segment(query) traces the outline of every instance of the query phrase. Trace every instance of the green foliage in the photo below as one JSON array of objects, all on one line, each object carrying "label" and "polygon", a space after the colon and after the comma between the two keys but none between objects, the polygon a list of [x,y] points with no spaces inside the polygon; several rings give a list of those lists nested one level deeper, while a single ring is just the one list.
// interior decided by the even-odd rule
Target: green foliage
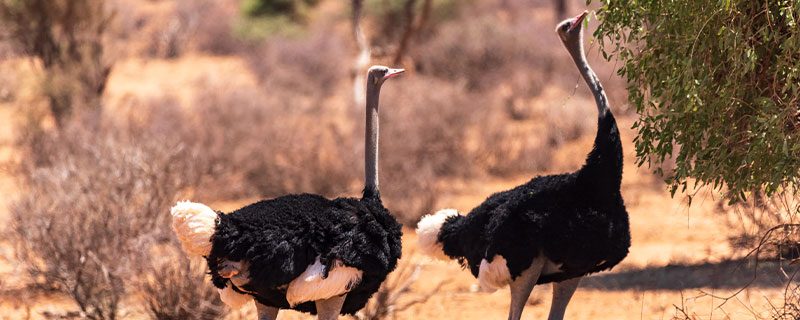
[{"label": "green foliage", "polygon": [[234,34],[239,38],[248,41],[259,41],[274,35],[278,34],[291,37],[295,37],[304,34],[305,28],[309,13],[312,7],[317,4],[320,0],[244,0],[241,5],[242,16],[237,19],[234,28]]},{"label": "green foliage", "polygon": [[234,27],[234,35],[239,39],[247,41],[257,42],[275,35],[283,35],[291,38],[298,37],[305,34],[305,28],[300,24],[293,21],[288,16],[255,17],[243,16],[236,20]]},{"label": "green foliage", "polygon": [[675,171],[665,176],[673,194],[680,188],[684,192],[690,179],[696,179],[695,187],[709,186],[719,191],[727,188],[731,203],[747,199],[750,192],[763,192],[767,195],[789,189],[796,193],[800,182],[800,118],[800,25],[800,4],[793,0],[750,1],[746,0],[668,1],[606,0],[596,14],[601,22],[595,34],[607,59],[618,59],[621,65],[619,74],[628,80],[629,100],[641,117],[633,126],[639,133],[634,140],[639,164],[655,163],[657,173],[663,173],[659,165],[672,157],[675,161]]},{"label": "green foliage", "polygon": [[307,14],[307,10],[312,6],[316,4],[319,0],[245,0],[242,4],[242,9],[244,13],[251,17],[260,16],[266,16],[287,15],[297,19],[302,19]]}]

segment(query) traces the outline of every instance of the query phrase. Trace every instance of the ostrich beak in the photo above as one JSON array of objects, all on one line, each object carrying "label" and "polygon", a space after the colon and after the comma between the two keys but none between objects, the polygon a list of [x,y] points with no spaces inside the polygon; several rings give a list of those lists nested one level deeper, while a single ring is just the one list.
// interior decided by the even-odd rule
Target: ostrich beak
[{"label": "ostrich beak", "polygon": [[572,25],[568,31],[569,32],[578,27],[582,23],[584,19],[588,14],[589,13],[588,11],[584,11],[583,13],[575,18],[575,22]]},{"label": "ostrich beak", "polygon": [[402,73],[406,70],[402,69],[389,69],[387,73],[384,75],[383,79],[385,80],[389,78],[393,77]]}]

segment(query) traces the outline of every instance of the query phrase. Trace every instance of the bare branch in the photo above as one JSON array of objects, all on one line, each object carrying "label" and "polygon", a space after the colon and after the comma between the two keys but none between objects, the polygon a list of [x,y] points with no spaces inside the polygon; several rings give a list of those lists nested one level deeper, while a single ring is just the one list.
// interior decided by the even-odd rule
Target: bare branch
[{"label": "bare branch", "polygon": [[415,10],[416,0],[406,0],[404,7],[405,19],[406,23],[405,28],[396,52],[393,60],[395,65],[401,65],[403,58],[408,50],[410,45],[410,41],[415,31],[414,23],[415,19]]}]

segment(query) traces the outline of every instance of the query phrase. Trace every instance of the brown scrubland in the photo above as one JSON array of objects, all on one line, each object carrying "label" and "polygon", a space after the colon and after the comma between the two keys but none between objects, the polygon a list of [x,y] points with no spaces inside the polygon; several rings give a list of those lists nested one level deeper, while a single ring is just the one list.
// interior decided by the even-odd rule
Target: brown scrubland
[{"label": "brown scrubland", "polygon": [[[363,107],[354,96],[355,63],[360,49],[352,34],[349,1],[320,0],[297,22],[273,21],[266,36],[242,16],[240,0],[144,0],[95,2],[82,0],[90,9],[76,16],[75,39],[63,36],[69,21],[54,22],[54,49],[47,54],[15,41],[14,27],[0,28],[0,198],[0,215],[5,221],[0,238],[0,319],[220,319],[254,319],[256,309],[229,310],[220,300],[205,273],[205,262],[188,259],[181,251],[169,225],[169,206],[182,199],[208,203],[216,210],[230,211],[257,199],[307,191],[327,196],[358,195],[363,184]],[[499,319],[508,313],[508,291],[476,293],[476,280],[456,263],[432,262],[415,253],[414,226],[421,216],[449,206],[465,213],[495,191],[508,189],[538,175],[577,170],[591,148],[597,121],[594,102],[553,30],[558,20],[553,0],[436,0],[423,20],[424,0],[410,25],[402,6],[367,0],[360,22],[371,52],[371,63],[408,69],[383,90],[381,101],[381,194],[386,205],[404,226],[404,254],[399,266],[358,319]],[[568,319],[791,319],[798,314],[798,280],[788,280],[798,268],[782,258],[781,249],[748,255],[771,220],[763,206],[730,207],[712,192],[698,191],[690,207],[680,192],[673,198],[651,168],[636,166],[633,148],[635,112],[627,108],[625,82],[615,75],[615,63],[604,61],[593,42],[586,42],[587,54],[606,89],[621,130],[625,160],[622,191],[630,216],[632,243],[628,257],[613,270],[584,278],[566,313]],[[550,285],[536,286],[522,317],[535,320],[547,316]],[[307,315],[284,310],[278,319],[312,319]],[[585,1],[565,1],[572,12],[585,10]]]}]

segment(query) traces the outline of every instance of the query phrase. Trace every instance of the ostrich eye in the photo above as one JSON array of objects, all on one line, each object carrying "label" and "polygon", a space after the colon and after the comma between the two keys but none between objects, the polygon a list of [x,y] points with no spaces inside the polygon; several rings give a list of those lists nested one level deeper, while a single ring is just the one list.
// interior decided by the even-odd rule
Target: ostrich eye
[{"label": "ostrich eye", "polygon": [[571,25],[571,23],[569,22],[567,23],[564,25],[563,24],[562,30],[566,31]]}]

